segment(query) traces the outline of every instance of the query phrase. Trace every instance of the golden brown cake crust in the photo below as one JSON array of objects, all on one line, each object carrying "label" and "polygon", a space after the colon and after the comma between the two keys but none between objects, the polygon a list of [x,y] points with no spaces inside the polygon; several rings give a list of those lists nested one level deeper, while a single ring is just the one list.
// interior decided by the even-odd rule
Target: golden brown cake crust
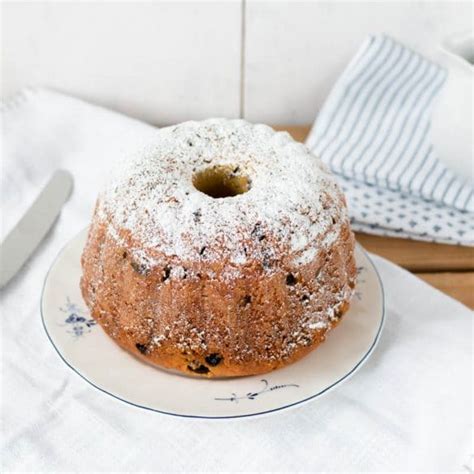
[{"label": "golden brown cake crust", "polygon": [[[251,192],[258,183],[258,172],[236,154],[231,157],[231,162],[250,178],[250,191],[240,196],[214,199],[192,188],[189,177],[170,188],[168,174],[160,188],[163,169],[156,169],[156,176],[150,177],[149,166],[134,165],[123,174],[99,197],[82,260],[83,271],[81,290],[93,317],[120,346],[151,363],[191,375],[210,377],[240,376],[267,372],[294,362],[319,345],[348,308],[355,281],[354,238],[351,231],[343,197],[332,178],[313,156],[298,145],[301,161],[298,166],[308,167],[309,181],[316,188],[300,194],[288,191],[288,204],[284,200],[277,206],[261,202],[269,192]],[[242,122],[221,120],[181,125],[179,132],[163,132],[153,147],[160,160],[156,167],[178,168],[184,160],[194,172],[210,163],[187,157],[180,146],[170,155],[171,139],[190,141],[199,149],[201,138],[211,140],[206,146],[218,157],[222,152],[220,138],[240,134],[264,142],[262,135],[273,144],[278,133]],[[180,225],[168,230],[159,226],[171,222],[169,217],[159,220],[171,206]],[[211,222],[224,206],[233,206],[235,217],[225,208],[220,223]],[[272,212],[281,217],[287,228],[283,234],[275,224]],[[249,155],[255,155],[254,146],[242,138]],[[206,218],[213,226],[214,236],[205,232]],[[277,172],[283,157],[279,156],[272,164]],[[151,194],[156,201],[156,209],[148,208]],[[294,143],[286,137],[282,149]],[[154,239],[149,239],[145,232],[154,232]],[[137,204],[137,196],[141,196],[143,205]],[[169,244],[180,239],[179,247]],[[295,240],[295,232],[299,232],[301,238]],[[306,186],[300,179],[295,185]],[[242,222],[242,212],[248,214]]]}]

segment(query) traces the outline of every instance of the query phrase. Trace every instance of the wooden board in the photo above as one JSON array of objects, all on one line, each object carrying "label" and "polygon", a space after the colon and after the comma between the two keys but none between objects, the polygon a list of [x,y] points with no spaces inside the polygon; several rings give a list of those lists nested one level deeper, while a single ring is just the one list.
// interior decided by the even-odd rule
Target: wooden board
[{"label": "wooden board", "polygon": [[359,233],[356,233],[357,240],[369,251],[382,256],[413,272],[435,272],[458,271],[469,271],[474,270],[474,249],[470,247],[466,247],[441,244],[397,238],[382,237]]},{"label": "wooden board", "polygon": [[[367,250],[383,257],[397,264],[414,273],[428,283],[470,307],[474,309],[474,248],[440,244],[396,238],[374,236],[360,233],[356,233],[356,238]],[[273,127],[278,130],[287,130],[297,141],[304,141],[310,130],[309,126],[280,126]]]},{"label": "wooden board", "polygon": [[428,283],[443,292],[462,302],[470,308],[474,309],[474,272],[461,272],[457,273],[448,272],[444,273],[417,273],[417,276],[421,278]]}]

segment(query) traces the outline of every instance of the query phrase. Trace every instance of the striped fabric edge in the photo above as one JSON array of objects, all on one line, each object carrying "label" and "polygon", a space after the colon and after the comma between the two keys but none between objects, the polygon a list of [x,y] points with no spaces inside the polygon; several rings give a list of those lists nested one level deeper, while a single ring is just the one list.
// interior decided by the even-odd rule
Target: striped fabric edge
[{"label": "striped fabric edge", "polygon": [[444,166],[436,156],[429,139],[431,125],[430,119],[434,102],[446,79],[446,71],[385,35],[369,36],[343,73],[331,92],[308,137],[307,145],[316,154],[336,173],[395,191],[405,192],[427,200],[432,200],[460,210],[474,211],[473,187],[466,181],[462,180]]}]

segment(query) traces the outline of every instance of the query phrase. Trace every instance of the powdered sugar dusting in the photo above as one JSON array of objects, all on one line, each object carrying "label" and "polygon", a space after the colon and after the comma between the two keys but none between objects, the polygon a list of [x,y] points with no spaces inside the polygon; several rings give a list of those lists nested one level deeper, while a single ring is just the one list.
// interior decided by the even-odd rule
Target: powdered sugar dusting
[{"label": "powdered sugar dusting", "polygon": [[[333,178],[317,158],[309,153],[304,145],[294,142],[286,132],[276,132],[265,125],[254,125],[242,120],[212,119],[201,122],[189,122],[157,131],[155,139],[135,156],[125,162],[99,199],[98,218],[112,222],[109,231],[116,239],[120,239],[119,229],[129,231],[137,245],[132,251],[139,260],[153,266],[153,250],[158,249],[164,255],[191,261],[204,257],[210,261],[225,258],[233,264],[240,265],[251,259],[274,258],[277,251],[295,258],[300,265],[314,258],[314,246],[328,246],[337,238],[341,224],[348,221],[342,196]],[[239,174],[250,179],[250,191],[233,197],[212,198],[194,188],[192,180],[194,173],[215,165],[234,166]],[[267,246],[251,244],[261,238],[274,243]]]}]

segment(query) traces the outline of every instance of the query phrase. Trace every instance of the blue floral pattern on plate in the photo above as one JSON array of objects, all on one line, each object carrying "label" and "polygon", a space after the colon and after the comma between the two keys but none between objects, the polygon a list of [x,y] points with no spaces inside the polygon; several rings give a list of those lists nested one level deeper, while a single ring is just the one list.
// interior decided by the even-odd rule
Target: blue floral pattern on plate
[{"label": "blue floral pattern on plate", "polygon": [[356,290],[354,293],[354,297],[358,299],[360,302],[362,299],[362,292],[357,289],[360,288],[360,284],[365,282],[366,281],[362,276],[367,270],[365,266],[361,265],[356,267],[357,275],[357,281]]},{"label": "blue floral pattern on plate", "polygon": [[230,397],[219,398],[215,398],[215,400],[220,401],[228,401],[237,403],[241,400],[253,400],[263,394],[268,393],[273,391],[291,387],[299,388],[299,384],[290,384],[270,385],[266,379],[262,379],[261,381],[265,386],[259,391],[253,392],[249,392],[245,395],[239,396],[235,393],[232,393]]},{"label": "blue floral pattern on plate", "polygon": [[67,316],[64,320],[62,326],[66,326],[68,328],[67,332],[71,334],[76,338],[80,338],[85,334],[91,332],[91,328],[96,325],[96,321],[93,319],[88,317],[87,312],[83,310],[76,304],[72,302],[68,296],[64,307],[59,307],[60,311],[67,314]]}]

